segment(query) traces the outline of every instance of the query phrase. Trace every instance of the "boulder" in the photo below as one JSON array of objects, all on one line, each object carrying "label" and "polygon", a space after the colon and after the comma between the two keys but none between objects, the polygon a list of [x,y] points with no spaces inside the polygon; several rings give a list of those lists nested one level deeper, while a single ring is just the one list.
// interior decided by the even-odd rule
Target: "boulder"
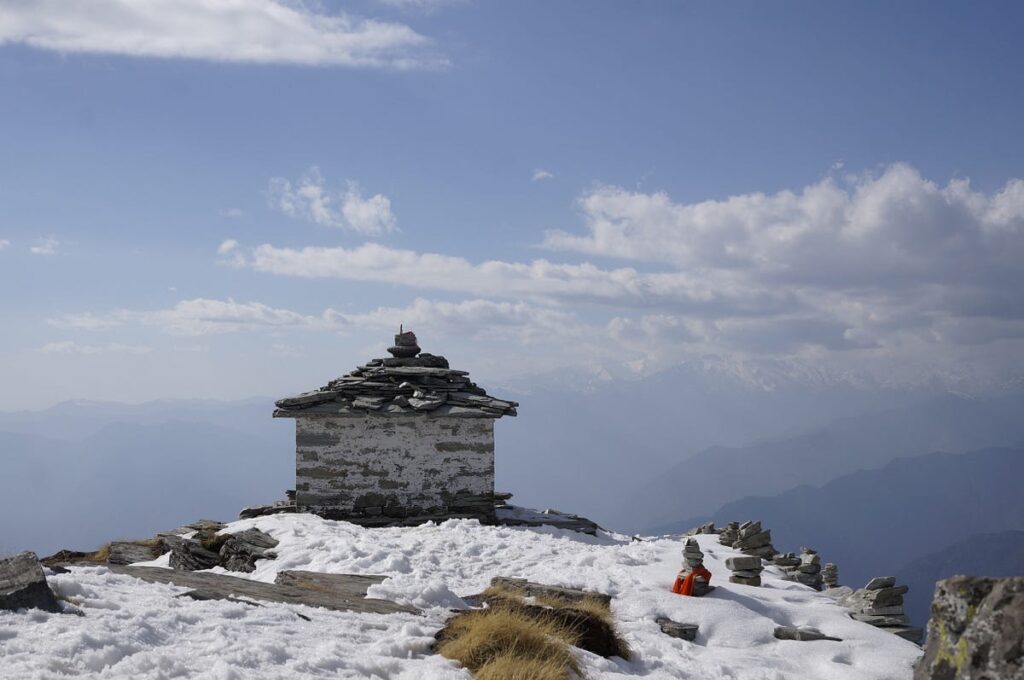
[{"label": "boulder", "polygon": [[260,559],[271,559],[277,556],[270,550],[278,545],[278,541],[268,534],[257,529],[251,528],[237,533],[231,534],[224,540],[219,552],[220,563],[226,570],[249,573],[255,570],[255,562]]},{"label": "boulder", "polygon": [[36,554],[32,552],[22,552],[12,557],[0,560],[0,609],[13,610],[35,608],[57,613],[61,610],[54,594],[47,584],[45,575]]},{"label": "boulder", "polygon": [[925,653],[915,669],[914,680],[973,680],[992,679],[1019,680],[1024,677],[1024,577],[994,578],[956,576],[937,583],[932,603]]},{"label": "boulder", "polygon": [[665,617],[660,617],[655,620],[662,632],[669,636],[691,642],[695,640],[699,628],[698,624],[684,623],[677,622]]},{"label": "boulder", "polygon": [[162,541],[112,541],[109,546],[109,554],[107,562],[113,564],[124,565],[152,560],[161,555],[165,550]]},{"label": "boulder", "polygon": [[177,536],[163,536],[162,540],[164,545],[170,553],[169,564],[172,569],[183,571],[197,571],[209,569],[219,564],[219,555],[203,547],[199,542]]},{"label": "boulder", "polygon": [[889,588],[895,586],[895,582],[896,580],[894,576],[887,576],[883,577],[873,577],[864,588],[866,590],[875,590],[885,588]]}]

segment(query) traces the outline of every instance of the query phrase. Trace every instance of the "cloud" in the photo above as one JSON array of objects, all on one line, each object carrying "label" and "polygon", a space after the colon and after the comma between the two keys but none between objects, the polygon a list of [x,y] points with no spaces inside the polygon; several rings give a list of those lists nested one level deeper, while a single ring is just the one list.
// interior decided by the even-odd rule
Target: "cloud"
[{"label": "cloud", "polygon": [[220,211],[220,216],[231,219],[238,219],[242,217],[244,213],[240,208],[234,207],[235,208],[230,208]]},{"label": "cloud", "polygon": [[230,253],[238,248],[239,244],[237,240],[231,239],[226,239],[219,245],[217,249],[217,253],[221,255],[225,255]]},{"label": "cloud", "polygon": [[159,0],[129,3],[118,0],[92,0],[87,3],[70,3],[59,0],[38,0],[0,4],[0,44],[23,44],[40,49],[66,53],[99,53],[139,57],[180,58],[241,63],[404,69],[445,67],[448,61],[431,50],[431,41],[404,24],[359,18],[343,13],[329,14],[312,11],[306,3],[281,0]]},{"label": "cloud", "polygon": [[553,178],[554,177],[553,173],[543,169],[538,168],[533,171],[532,180],[535,182]]},{"label": "cloud", "polygon": [[7,248],[11,245],[11,241],[4,239],[0,239],[0,250],[3,250]]},{"label": "cloud", "polygon": [[83,345],[73,341],[57,341],[48,343],[36,349],[37,352],[55,354],[66,354],[93,355],[113,353],[132,354],[147,354],[153,350],[149,347],[114,343],[100,346],[92,345]]},{"label": "cloud", "polygon": [[61,241],[51,237],[36,240],[36,245],[31,246],[29,250],[32,254],[48,256],[56,254],[56,253]]},{"label": "cloud", "polygon": [[[548,231],[541,245],[553,253],[569,253],[573,263],[541,258],[526,262],[495,260],[475,262],[455,255],[413,251],[369,242],[357,247],[240,247],[233,255],[233,265],[282,276],[388,283],[501,300],[526,300],[539,308],[588,313],[590,330],[606,335],[643,370],[688,357],[716,357],[752,375],[756,364],[814,376],[872,373],[878,379],[919,380],[925,375],[959,381],[965,375],[1024,375],[1024,296],[1024,180],[1012,179],[994,191],[981,192],[963,178],[938,185],[907,164],[896,164],[874,172],[826,178],[802,188],[769,194],[755,192],[699,202],[676,202],[668,194],[602,186],[579,197],[583,231]],[[629,267],[578,261],[580,255],[623,262]]]},{"label": "cloud", "polygon": [[448,7],[462,4],[466,4],[469,0],[377,0],[380,4],[406,11],[416,11],[426,13],[431,13]]},{"label": "cloud", "polygon": [[88,312],[84,313],[68,314],[47,320],[50,325],[59,328],[86,330],[102,330],[123,325],[130,317],[131,313],[125,310],[119,310],[102,316],[98,316]]},{"label": "cloud", "polygon": [[391,210],[391,201],[379,193],[365,199],[357,182],[349,182],[344,192],[333,192],[326,187],[326,183],[319,169],[314,165],[294,183],[283,177],[271,178],[269,185],[269,194],[271,205],[289,217],[304,219],[320,225],[346,229],[365,234],[382,234],[397,230],[397,221]]}]

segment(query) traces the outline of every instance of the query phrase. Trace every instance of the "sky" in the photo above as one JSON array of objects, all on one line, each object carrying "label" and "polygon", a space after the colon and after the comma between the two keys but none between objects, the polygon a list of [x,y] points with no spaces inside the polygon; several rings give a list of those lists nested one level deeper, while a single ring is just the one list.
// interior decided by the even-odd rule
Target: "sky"
[{"label": "sky", "polygon": [[40,408],[70,398],[135,401],[167,397],[236,398],[311,390],[385,350],[401,322],[418,333],[423,350],[444,355],[488,386],[547,375],[637,379],[684,364],[707,366],[763,390],[780,379],[979,394],[1019,387],[1024,376],[1024,45],[1024,6],[1008,2],[489,2],[482,0],[367,0],[347,3],[274,0],[0,1],[0,409]]}]

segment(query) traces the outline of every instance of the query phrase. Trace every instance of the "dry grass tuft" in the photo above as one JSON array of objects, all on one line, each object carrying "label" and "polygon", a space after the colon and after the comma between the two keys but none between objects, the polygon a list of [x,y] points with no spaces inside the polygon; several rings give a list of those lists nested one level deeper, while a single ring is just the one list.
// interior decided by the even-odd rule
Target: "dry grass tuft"
[{"label": "dry grass tuft", "polygon": [[[501,659],[499,668],[516,668],[518,662],[560,671],[561,675],[545,676],[565,680],[570,670],[579,674],[578,665],[569,648],[579,638],[577,633],[552,621],[532,617],[521,611],[504,607],[496,607],[484,610],[465,612],[454,617],[445,629],[445,636],[438,647],[439,654],[457,661],[474,673]],[[488,677],[501,677],[492,669]]]},{"label": "dry grass tuft", "polygon": [[88,562],[101,563],[105,563],[109,560],[110,554],[110,544],[107,543],[94,552],[90,553],[83,558],[83,561]]},{"label": "dry grass tuft", "polygon": [[555,659],[538,660],[534,659],[524,659],[509,655],[500,655],[493,658],[476,672],[474,676],[477,680],[565,680],[569,675],[570,668],[564,665]]}]

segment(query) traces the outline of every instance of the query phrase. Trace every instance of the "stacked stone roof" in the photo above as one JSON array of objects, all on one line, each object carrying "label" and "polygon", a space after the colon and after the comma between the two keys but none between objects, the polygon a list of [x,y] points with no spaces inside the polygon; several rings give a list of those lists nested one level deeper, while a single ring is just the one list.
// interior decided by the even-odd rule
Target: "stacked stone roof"
[{"label": "stacked stone roof", "polygon": [[517,402],[495,398],[471,381],[468,372],[452,369],[444,357],[421,352],[417,356],[376,358],[316,390],[276,401],[275,417],[293,417],[311,415],[336,416],[361,416],[365,415],[396,416],[420,413],[433,417],[494,418],[517,415]]}]

